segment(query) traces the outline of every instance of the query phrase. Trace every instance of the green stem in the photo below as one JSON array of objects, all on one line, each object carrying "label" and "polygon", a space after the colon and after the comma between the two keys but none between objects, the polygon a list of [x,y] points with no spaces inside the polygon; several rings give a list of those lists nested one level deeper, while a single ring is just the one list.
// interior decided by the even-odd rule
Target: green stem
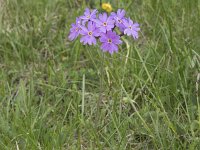
[{"label": "green stem", "polygon": [[101,122],[99,122],[100,118],[100,104],[102,100],[103,94],[103,76],[104,62],[104,54],[102,51],[102,59],[100,69],[100,85],[99,94],[99,98],[97,102],[97,109],[96,124],[97,128],[98,128],[98,124]]}]

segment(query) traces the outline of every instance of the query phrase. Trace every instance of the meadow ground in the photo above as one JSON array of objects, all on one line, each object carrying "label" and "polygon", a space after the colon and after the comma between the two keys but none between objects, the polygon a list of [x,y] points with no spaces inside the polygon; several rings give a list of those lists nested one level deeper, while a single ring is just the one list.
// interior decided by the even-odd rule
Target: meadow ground
[{"label": "meadow ground", "polygon": [[[92,1],[90,5],[80,0],[0,0],[0,110],[0,149],[83,149],[123,149],[200,149],[200,87],[198,78],[200,78],[200,0],[110,0],[114,9],[123,8],[127,11],[127,15],[141,24],[141,32],[137,41],[127,38],[127,43],[122,45],[119,52],[112,55],[102,52],[98,46],[82,46],[79,41],[69,42],[67,38],[71,23],[75,21],[75,17],[81,15],[86,7],[92,7],[100,10],[99,1]],[[101,95],[99,104],[99,95]]]}]

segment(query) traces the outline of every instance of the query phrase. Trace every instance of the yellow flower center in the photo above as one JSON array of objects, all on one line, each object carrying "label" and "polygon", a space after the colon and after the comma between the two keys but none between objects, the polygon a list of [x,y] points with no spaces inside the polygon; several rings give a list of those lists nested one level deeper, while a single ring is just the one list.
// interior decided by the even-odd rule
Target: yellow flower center
[{"label": "yellow flower center", "polygon": [[105,22],[104,21],[103,26],[107,26],[107,23]]},{"label": "yellow flower center", "polygon": [[112,43],[112,40],[110,39],[108,39],[108,43]]},{"label": "yellow flower center", "polygon": [[76,32],[80,30],[79,29],[78,26],[75,30]]},{"label": "yellow flower center", "polygon": [[91,36],[92,34],[91,30],[89,33],[88,31],[88,35]]},{"label": "yellow flower center", "polygon": [[118,22],[121,23],[122,23],[122,20],[118,19]]}]

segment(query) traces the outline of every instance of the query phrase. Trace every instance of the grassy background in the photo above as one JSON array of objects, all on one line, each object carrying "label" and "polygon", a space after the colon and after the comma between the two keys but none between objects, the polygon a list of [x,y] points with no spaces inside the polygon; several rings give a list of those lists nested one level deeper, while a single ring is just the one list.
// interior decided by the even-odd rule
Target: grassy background
[{"label": "grassy background", "polygon": [[[199,104],[200,88],[198,77],[200,77],[200,0],[194,0],[114,0],[110,1],[114,9],[123,8],[127,11],[127,15],[141,24],[140,38],[136,41],[126,37],[126,42],[120,48],[120,52],[110,56],[107,52],[103,55],[98,46],[82,46],[79,41],[69,42],[67,37],[71,23],[75,21],[75,17],[81,15],[86,7],[100,8],[98,0],[87,3],[80,0],[0,0],[0,131],[0,149],[114,149],[200,149],[200,108]],[[99,95],[101,95],[101,100],[98,106]],[[102,82],[103,88],[99,89]],[[96,113],[99,107],[100,113]]]}]

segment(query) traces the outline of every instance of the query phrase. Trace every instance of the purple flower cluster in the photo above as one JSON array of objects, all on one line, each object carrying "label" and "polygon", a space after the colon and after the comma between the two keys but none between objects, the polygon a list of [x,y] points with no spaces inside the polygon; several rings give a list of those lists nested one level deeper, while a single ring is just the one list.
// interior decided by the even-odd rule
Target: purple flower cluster
[{"label": "purple flower cluster", "polygon": [[[88,44],[89,45],[96,45],[97,41],[98,38],[101,43],[101,49],[106,52],[106,51],[110,53],[111,54],[118,51],[118,45],[123,43],[120,39],[122,34],[123,35],[131,36],[135,39],[139,38],[138,37],[138,31],[140,30],[139,25],[138,23],[134,23],[130,18],[126,18],[125,15],[126,14],[125,10],[120,9],[115,13],[116,12],[112,12],[108,17],[107,13],[99,14],[97,18],[97,10],[91,10],[87,8],[86,8],[83,16],[81,16],[76,19],[76,23],[73,23],[71,26],[70,33],[68,37],[71,41],[75,39],[80,35],[81,35],[80,42],[84,44],[84,45]],[[118,31],[121,32],[119,35],[113,30],[117,30],[116,27],[119,29]]]}]

